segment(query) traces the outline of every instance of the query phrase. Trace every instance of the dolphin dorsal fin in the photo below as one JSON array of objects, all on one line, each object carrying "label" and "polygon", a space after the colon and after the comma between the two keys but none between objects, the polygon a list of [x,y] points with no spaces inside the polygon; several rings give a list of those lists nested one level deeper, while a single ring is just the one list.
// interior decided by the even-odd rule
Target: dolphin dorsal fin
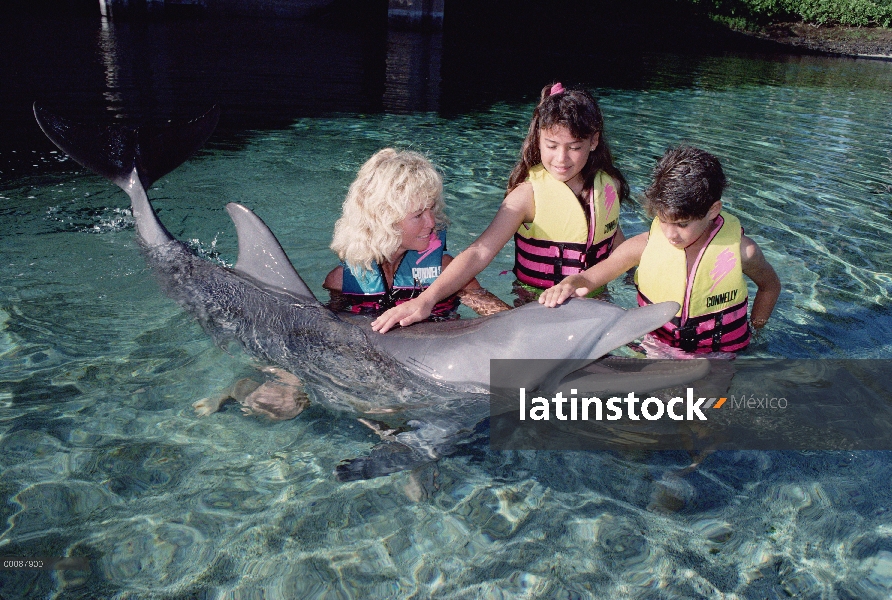
[{"label": "dolphin dorsal fin", "polygon": [[275,236],[264,222],[248,208],[236,203],[228,203],[226,208],[235,225],[237,232],[239,250],[238,259],[234,270],[269,286],[316,301],[315,297],[296,271]]}]

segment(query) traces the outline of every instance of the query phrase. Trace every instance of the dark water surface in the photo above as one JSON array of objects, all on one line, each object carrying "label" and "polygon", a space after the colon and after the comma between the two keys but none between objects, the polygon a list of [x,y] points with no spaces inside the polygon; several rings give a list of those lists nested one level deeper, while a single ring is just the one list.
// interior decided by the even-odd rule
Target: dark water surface
[{"label": "dark water surface", "polygon": [[[377,439],[350,416],[313,406],[293,421],[273,423],[241,416],[235,408],[199,420],[189,404],[257,371],[236,349],[218,349],[192,319],[161,294],[138,251],[125,195],[64,157],[42,136],[29,111],[34,100],[77,120],[134,122],[193,117],[215,102],[224,110],[219,129],[196,157],[158,182],[150,194],[170,231],[210,259],[233,265],[237,249],[225,202],[244,202],[269,223],[316,294],[334,259],[327,247],[347,187],[368,155],[387,145],[421,150],[442,169],[451,220],[449,248],[459,252],[487,225],[501,199],[540,87],[556,79],[586,85],[600,96],[610,142],[635,194],[644,190],[654,161],[666,147],[686,140],[720,156],[731,181],[725,201],[775,266],[785,287],[771,324],[749,353],[766,358],[892,358],[892,211],[892,63],[801,56],[692,51],[604,21],[591,25],[592,40],[544,38],[476,29],[439,35],[313,22],[249,19],[106,23],[88,17],[57,20],[20,16],[0,22],[0,107],[0,556],[89,556],[92,571],[0,572],[2,598],[295,598],[299,597],[886,598],[892,596],[892,462],[887,452],[718,452],[689,473],[687,453],[492,452],[478,442],[422,471],[339,485],[330,474],[339,460],[365,453]],[[512,248],[506,248],[480,278],[486,287],[509,299]],[[648,227],[643,211],[630,203],[620,217],[627,236]],[[621,279],[609,286],[621,306],[634,305],[633,286]]]}]

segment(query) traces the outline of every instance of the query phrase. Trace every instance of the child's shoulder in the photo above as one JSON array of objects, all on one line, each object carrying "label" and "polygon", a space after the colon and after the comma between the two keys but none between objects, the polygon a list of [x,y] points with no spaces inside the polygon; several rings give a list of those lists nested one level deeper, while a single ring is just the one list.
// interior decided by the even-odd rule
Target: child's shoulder
[{"label": "child's shoulder", "polygon": [[757,242],[745,235],[741,235],[740,248],[740,254],[742,262],[742,266],[746,269],[748,265],[757,265],[766,262],[766,260],[762,251]]},{"label": "child's shoulder", "polygon": [[523,181],[511,190],[506,196],[504,200],[509,203],[513,203],[520,202],[524,204],[533,200],[534,198],[534,189],[532,183],[529,181]]},{"label": "child's shoulder", "polygon": [[745,234],[741,234],[740,243],[741,253],[744,257],[748,255],[752,255],[757,252],[761,252],[759,245],[751,238]]}]

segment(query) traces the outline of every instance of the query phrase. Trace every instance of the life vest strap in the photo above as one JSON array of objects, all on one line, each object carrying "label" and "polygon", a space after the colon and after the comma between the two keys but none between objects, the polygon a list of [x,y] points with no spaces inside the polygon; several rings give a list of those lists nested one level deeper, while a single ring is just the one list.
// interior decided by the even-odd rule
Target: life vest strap
[{"label": "life vest strap", "polygon": [[525,284],[544,289],[552,286],[568,276],[578,274],[597,262],[609,253],[614,237],[610,237],[595,245],[588,247],[583,243],[557,242],[527,238],[515,233],[515,242],[516,246],[514,271],[519,281]]},{"label": "life vest strap", "polygon": [[[348,302],[344,310],[356,314],[369,314],[382,312],[407,301],[419,295],[423,288],[393,288],[390,293],[362,294],[342,293],[342,297]],[[451,316],[458,308],[460,301],[457,294],[449,297],[435,304],[430,316],[433,319],[451,318]]]},{"label": "life vest strap", "polygon": [[518,250],[532,257],[537,257],[553,259],[562,256],[567,259],[581,262],[585,260],[587,249],[586,243],[562,242],[557,242],[524,237],[515,233],[515,240]]},{"label": "life vest strap", "polygon": [[[676,317],[652,333],[657,337],[668,344],[688,352],[702,352],[715,351],[732,352],[746,347],[749,342],[750,334],[747,319],[747,299],[737,304],[719,312],[688,318],[682,327],[680,318]],[[642,306],[653,303],[638,291],[638,304]]]}]

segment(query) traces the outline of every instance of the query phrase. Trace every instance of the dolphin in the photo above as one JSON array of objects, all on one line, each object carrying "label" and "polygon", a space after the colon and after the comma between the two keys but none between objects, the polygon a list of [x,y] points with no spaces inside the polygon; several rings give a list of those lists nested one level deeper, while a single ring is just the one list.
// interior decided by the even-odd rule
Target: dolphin
[{"label": "dolphin", "polygon": [[[238,237],[238,262],[231,268],[200,258],[168,232],[157,216],[146,193],[152,183],[184,162],[208,140],[221,114],[216,106],[191,121],[160,126],[92,125],[75,123],[34,104],[35,119],[50,140],[78,163],[110,180],[129,196],[139,245],[162,290],[193,315],[219,345],[235,341],[252,357],[281,367],[306,381],[312,398],[331,409],[356,413],[383,438],[368,455],[343,461],[334,471],[339,480],[370,478],[418,466],[447,454],[489,416],[489,359],[562,359],[526,369],[517,385],[532,389],[555,389],[570,375],[577,386],[580,369],[670,320],[679,306],[670,302],[628,310],[597,300],[576,299],[554,309],[534,303],[486,317],[415,325],[379,335],[370,328],[371,317],[335,314],[318,301],[293,266],[273,233],[255,213],[239,203],[226,204]],[[651,390],[702,377],[701,365],[691,369],[650,377]]]}]

